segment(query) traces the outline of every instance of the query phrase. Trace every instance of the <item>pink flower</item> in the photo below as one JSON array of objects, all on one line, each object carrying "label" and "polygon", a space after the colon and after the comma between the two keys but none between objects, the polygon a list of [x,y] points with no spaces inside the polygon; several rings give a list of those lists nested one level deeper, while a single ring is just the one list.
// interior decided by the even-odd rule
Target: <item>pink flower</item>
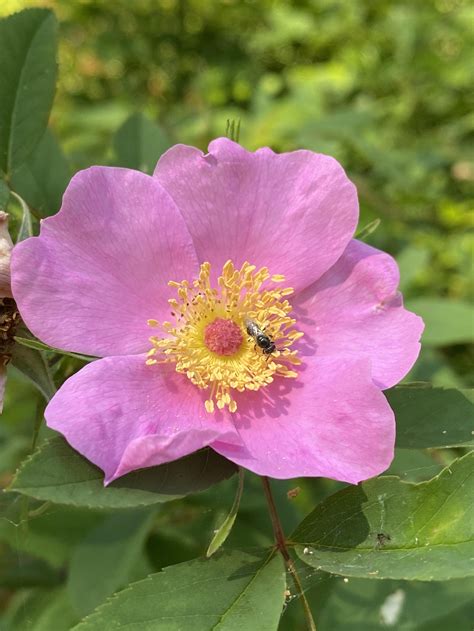
[{"label": "pink flower", "polygon": [[352,238],[358,219],[357,191],[337,162],[328,156],[302,151],[278,155],[266,147],[253,153],[226,139],[213,140],[206,155],[191,146],[176,145],[160,159],[153,177],[127,169],[94,167],[76,174],[66,191],[60,213],[43,221],[40,235],[16,246],[13,258],[13,292],[25,322],[41,340],[56,347],[101,357],[67,380],[45,410],[48,425],[62,433],[73,447],[104,470],[106,483],[132,470],[168,462],[208,445],[227,458],[259,474],[275,477],[324,476],[354,483],[382,472],[392,461],[395,430],[393,414],[381,390],[397,383],[408,371],[418,355],[422,320],[402,307],[396,262],[388,255]]}]

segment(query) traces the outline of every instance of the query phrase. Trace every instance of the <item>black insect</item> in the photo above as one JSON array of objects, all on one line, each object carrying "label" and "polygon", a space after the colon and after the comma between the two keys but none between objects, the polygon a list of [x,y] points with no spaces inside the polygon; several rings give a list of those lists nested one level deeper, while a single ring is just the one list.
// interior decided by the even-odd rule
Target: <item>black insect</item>
[{"label": "black insect", "polygon": [[382,533],[378,533],[376,536],[377,542],[377,547],[382,547],[389,541],[391,541],[391,538],[389,534]]},{"label": "black insect", "polygon": [[246,329],[248,334],[254,339],[257,346],[262,349],[262,350],[265,355],[269,355],[277,350],[275,344],[271,338],[267,335],[264,332],[258,325],[256,322],[250,319],[246,318],[245,323]]}]

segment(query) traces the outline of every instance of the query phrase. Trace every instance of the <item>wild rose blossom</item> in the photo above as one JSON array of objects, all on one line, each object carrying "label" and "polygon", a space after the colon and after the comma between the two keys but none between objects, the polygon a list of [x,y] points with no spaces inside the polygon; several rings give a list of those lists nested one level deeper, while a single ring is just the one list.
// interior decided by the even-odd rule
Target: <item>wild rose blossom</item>
[{"label": "wild rose blossom", "polygon": [[[196,148],[177,144],[160,159],[153,176],[121,168],[94,167],[78,173],[70,183],[59,214],[43,221],[40,235],[16,246],[13,256],[13,292],[24,320],[36,337],[53,346],[99,357],[65,382],[44,413],[49,426],[62,433],[73,447],[104,470],[106,484],[132,470],[171,461],[208,445],[220,454],[258,474],[281,478],[323,476],[354,483],[386,470],[393,457],[395,427],[393,414],[381,390],[395,385],[406,374],[418,356],[422,319],[404,309],[398,289],[398,266],[390,256],[352,238],[358,219],[357,191],[335,159],[303,150],[279,155],[265,147],[252,154],[228,139],[213,140],[206,155]],[[253,322],[275,346],[277,351],[266,354],[246,329]]]}]

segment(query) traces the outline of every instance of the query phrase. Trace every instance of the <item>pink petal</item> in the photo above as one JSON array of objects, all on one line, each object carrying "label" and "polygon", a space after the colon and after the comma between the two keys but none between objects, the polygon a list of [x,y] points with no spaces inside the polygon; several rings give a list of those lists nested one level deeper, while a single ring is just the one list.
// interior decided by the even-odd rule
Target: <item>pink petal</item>
[{"label": "pink petal", "polygon": [[267,266],[272,274],[284,274],[290,286],[301,289],[320,277],[339,258],[353,234],[358,219],[358,206],[356,190],[337,161],[331,157],[303,150],[278,155],[266,147],[252,154],[228,139],[221,138],[211,142],[207,156],[195,148],[181,145],[172,148],[160,159],[154,174],[172,196],[184,217],[191,233],[200,261],[209,261],[219,272],[226,260],[231,259],[238,267],[246,260],[259,267]]},{"label": "pink petal", "polygon": [[371,360],[374,382],[383,389],[390,387],[399,382],[408,372],[417,358],[420,348],[419,340],[424,327],[422,319],[403,308],[402,296],[398,291],[399,273],[397,264],[389,255],[354,239],[339,260],[323,277],[293,299],[298,328],[306,332],[302,341],[303,347],[312,348],[318,357],[338,355],[342,358],[359,358],[365,356]]},{"label": "pink petal", "polygon": [[183,220],[174,203],[155,178],[128,169],[93,167],[77,174],[72,180],[65,194],[61,211],[55,216],[42,221],[40,237],[25,240],[14,248],[12,260],[13,293],[25,322],[34,334],[46,343],[68,350],[95,355],[138,353],[149,348],[150,329],[147,325],[147,319],[169,319],[168,298],[175,294],[166,286],[168,281],[196,277],[198,265],[191,239]]},{"label": "pink petal", "polygon": [[65,382],[46,409],[45,416],[48,426],[62,433],[72,446],[104,471],[106,483],[135,469],[153,466],[174,460],[193,452],[218,439],[230,442],[240,440],[231,422],[221,417],[217,418],[207,413],[204,407],[204,395],[182,375],[162,366],[145,366],[145,355],[121,357],[111,357],[92,362]]},{"label": "pink petal", "polygon": [[238,399],[239,408],[234,417],[243,445],[227,444],[220,439],[210,446],[219,453],[238,464],[258,474],[281,479],[305,476],[322,476],[351,483],[355,483],[379,474],[389,466],[393,456],[395,433],[394,415],[381,391],[373,384],[369,361],[329,357],[316,360],[310,357],[298,378],[281,384],[276,381],[267,388],[269,396],[263,398],[260,391]]}]

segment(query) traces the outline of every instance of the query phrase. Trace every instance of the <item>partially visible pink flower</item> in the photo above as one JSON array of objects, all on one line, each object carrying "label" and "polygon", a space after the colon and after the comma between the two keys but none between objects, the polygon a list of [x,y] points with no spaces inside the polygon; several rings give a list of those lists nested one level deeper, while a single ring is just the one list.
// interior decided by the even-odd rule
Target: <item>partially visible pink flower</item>
[{"label": "partially visible pink flower", "polygon": [[[339,164],[328,156],[302,151],[278,155],[266,147],[253,153],[226,139],[213,140],[206,155],[192,147],[176,145],[160,159],[153,177],[126,169],[94,167],[76,174],[66,191],[60,213],[43,221],[40,235],[16,246],[13,257],[13,291],[23,317],[32,332],[46,343],[69,350],[103,357],[68,379],[45,410],[49,426],[63,433],[72,446],[104,470],[106,483],[130,471],[170,461],[208,445],[227,458],[259,474],[275,477],[324,476],[354,483],[382,472],[392,461],[395,431],[393,414],[381,390],[398,383],[418,357],[422,320],[404,309],[398,291],[398,268],[392,257],[352,238],[359,217],[356,191]],[[265,346],[248,334],[253,322],[277,352],[264,353]]]},{"label": "partially visible pink flower", "polygon": [[17,324],[18,318],[18,314],[15,303],[12,299],[10,268],[10,258],[13,245],[8,229],[8,221],[9,217],[7,213],[0,211],[0,413],[2,412],[7,376],[7,365],[11,358],[11,350],[13,334]]}]

